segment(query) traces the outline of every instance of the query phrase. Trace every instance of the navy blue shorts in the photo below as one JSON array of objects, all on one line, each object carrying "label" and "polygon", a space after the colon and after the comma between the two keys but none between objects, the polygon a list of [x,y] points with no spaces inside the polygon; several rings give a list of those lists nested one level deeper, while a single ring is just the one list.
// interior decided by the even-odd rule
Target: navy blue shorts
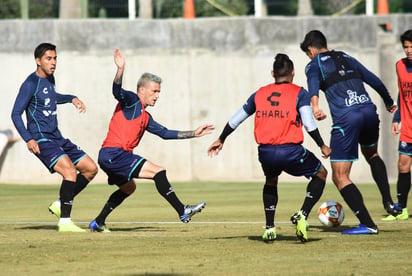
[{"label": "navy blue shorts", "polygon": [[379,134],[379,118],[376,112],[376,106],[372,105],[369,105],[349,114],[334,124],[332,128],[330,146],[332,151],[330,158],[330,162],[350,162],[358,160],[358,144],[364,147],[374,146],[378,142]]},{"label": "navy blue shorts", "polygon": [[37,141],[38,145],[40,149],[40,155],[35,154],[49,170],[52,174],[55,172],[53,168],[58,161],[64,156],[68,156],[75,166],[82,158],[88,155],[76,145],[68,139],[62,138],[60,139],[41,139]]},{"label": "navy blue shorts", "polygon": [[322,165],[319,159],[317,159],[315,155],[301,145],[295,144],[288,144],[284,145],[259,145],[258,150],[259,160],[262,166],[265,177],[276,177],[280,175],[282,171],[294,176],[304,176],[309,178],[317,174],[321,170]]},{"label": "navy blue shorts", "polygon": [[399,141],[398,152],[401,154],[412,156],[412,144],[410,143]]},{"label": "navy blue shorts", "polygon": [[98,163],[100,167],[108,176],[108,184],[113,185],[121,185],[131,180],[134,173],[136,169],[138,169],[137,174],[139,172],[142,166],[146,160],[144,158],[132,153],[133,152],[126,151],[120,148],[101,148],[99,152]]}]

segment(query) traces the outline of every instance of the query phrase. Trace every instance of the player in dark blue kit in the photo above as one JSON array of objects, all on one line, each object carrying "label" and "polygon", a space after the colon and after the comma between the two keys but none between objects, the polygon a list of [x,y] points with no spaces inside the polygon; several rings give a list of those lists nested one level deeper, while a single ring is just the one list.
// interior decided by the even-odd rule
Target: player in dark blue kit
[{"label": "player in dark blue kit", "polygon": [[358,159],[358,144],[361,146],[361,151],[371,168],[373,178],[377,184],[381,194],[384,207],[389,214],[396,215],[401,212],[401,208],[392,201],[385,164],[378,154],[377,148],[379,133],[379,118],[374,105],[364,86],[364,82],[377,91],[382,98],[388,111],[392,113],[396,111],[397,107],[381,80],[352,57],[341,51],[328,51],[326,37],[319,30],[314,30],[307,33],[300,47],[312,61],[306,67],[305,71],[307,78],[309,92],[312,96],[311,101],[313,113],[316,119],[323,120],[326,116],[318,105],[318,95],[320,89],[325,92],[333,122],[330,145],[332,152],[330,158],[332,169],[332,179],[345,201],[360,221],[360,225],[355,228],[343,231],[342,234],[378,234],[378,228],[372,219],[364,203],[361,193],[349,178],[352,163]]},{"label": "player in dark blue kit", "polygon": [[108,175],[108,185],[116,185],[120,188],[112,193],[98,216],[88,225],[92,231],[103,232],[110,232],[105,223],[107,216],[136,190],[134,178],[153,179],[158,192],[162,195],[175,210],[183,223],[189,222],[192,216],[200,212],[206,206],[204,202],[194,205],[183,205],[176,195],[166,176],[166,169],[151,162],[140,156],[133,153],[133,149],[137,146],[146,130],[164,139],[184,139],[198,137],[211,133],[215,126],[208,124],[203,125],[192,131],[185,131],[169,130],[155,121],[150,114],[146,112],[146,106],[154,106],[159,97],[161,78],[155,75],[148,73],[143,74],[138,81],[136,93],[122,89],[122,80],[125,63],[125,59],[117,48],[114,54],[114,59],[117,69],[112,88],[113,95],[118,102],[110,122],[107,135],[99,152],[98,162],[103,171]]},{"label": "player in dark blue kit", "polygon": [[[70,216],[74,197],[83,190],[96,175],[98,170],[94,161],[82,150],[68,139],[64,138],[58,128],[57,115],[57,104],[71,103],[81,112],[86,111],[86,106],[75,96],[56,93],[54,74],[57,61],[56,46],[49,43],[42,43],[33,51],[37,67],[36,71],[28,76],[21,86],[15,101],[11,116],[14,124],[22,139],[27,143],[27,147],[30,152],[36,155],[48,169],[52,173],[56,172],[62,176],[63,180],[60,189],[60,198],[49,206],[49,210],[59,218],[58,227],[58,232],[86,232],[72,222]],[[26,112],[26,126],[21,115]]]},{"label": "player in dark blue kit", "polygon": [[266,221],[266,229],[261,238],[265,241],[272,241],[276,239],[276,231],[274,221],[278,200],[278,177],[283,171],[294,176],[304,176],[311,179],[307,186],[305,199],[300,210],[291,217],[292,223],[296,224],[296,235],[303,242],[308,241],[307,226],[307,218],[313,207],[322,195],[328,172],[314,154],[302,146],[304,135],[303,137],[302,124],[320,148],[325,158],[330,155],[330,148],[324,144],[312,115],[310,104],[310,95],[305,89],[292,83],[295,71],[293,63],[286,54],[277,54],[273,66],[272,75],[275,79],[275,83],[271,83],[260,88],[249,97],[247,101],[229,120],[218,139],[208,148],[208,155],[212,157],[219,154],[227,137],[245,120],[254,114],[255,120],[254,129],[255,139],[258,144],[259,159],[266,179],[262,194]]}]

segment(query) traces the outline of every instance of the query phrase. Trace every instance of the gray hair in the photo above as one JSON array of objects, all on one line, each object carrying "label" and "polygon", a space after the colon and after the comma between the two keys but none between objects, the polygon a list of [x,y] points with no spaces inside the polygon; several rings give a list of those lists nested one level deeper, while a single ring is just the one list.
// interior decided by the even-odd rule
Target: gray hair
[{"label": "gray hair", "polygon": [[145,87],[147,86],[149,82],[154,82],[160,84],[161,84],[162,80],[159,76],[149,73],[145,72],[147,73],[142,74],[139,80],[138,81],[137,85],[137,89],[142,86]]}]

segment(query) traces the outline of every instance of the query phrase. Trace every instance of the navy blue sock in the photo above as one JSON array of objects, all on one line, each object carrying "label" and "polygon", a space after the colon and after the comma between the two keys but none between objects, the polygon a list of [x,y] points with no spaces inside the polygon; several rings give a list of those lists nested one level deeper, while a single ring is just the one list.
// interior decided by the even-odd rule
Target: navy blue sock
[{"label": "navy blue sock", "polygon": [[266,228],[270,228],[274,227],[274,220],[278,198],[277,186],[274,186],[264,185],[263,192],[263,202],[265,214],[266,222]]},{"label": "navy blue sock", "polygon": [[411,173],[409,172],[407,173],[399,173],[398,175],[397,190],[397,194],[398,200],[402,207],[403,208],[407,208],[407,204],[408,196],[411,186]]},{"label": "navy blue sock", "polygon": [[110,213],[126,199],[126,198],[130,195],[123,192],[119,189],[112,193],[107,202],[103,208],[100,213],[95,219],[98,225],[104,225],[106,219]]},{"label": "navy blue sock", "polygon": [[154,177],[155,185],[158,191],[169,203],[176,211],[179,215],[179,216],[183,214],[184,210],[184,206],[180,200],[179,200],[169,182],[166,175],[166,171],[165,170],[158,172]]},{"label": "navy blue sock", "polygon": [[75,185],[75,182],[67,180],[63,180],[61,185],[59,195],[60,193],[61,209],[61,218],[69,218],[71,214],[71,212],[73,201],[73,193]]},{"label": "navy blue sock", "polygon": [[387,202],[393,204],[393,201],[391,196],[390,191],[389,183],[387,174],[386,167],[382,159],[378,156],[376,156],[369,161],[373,178],[377,185],[382,197],[382,201],[384,205]]},{"label": "navy blue sock", "polygon": [[360,191],[358,189],[355,184],[351,183],[343,188],[340,192],[345,201],[359,220],[361,224],[363,224],[371,228],[376,228],[376,225],[373,221],[364,204],[363,198]]},{"label": "navy blue sock", "polygon": [[301,208],[302,214],[307,218],[309,215],[313,207],[318,201],[321,197],[325,186],[325,181],[320,178],[316,176],[314,176],[308,184],[307,187],[306,192],[306,196],[304,200],[303,204]]}]

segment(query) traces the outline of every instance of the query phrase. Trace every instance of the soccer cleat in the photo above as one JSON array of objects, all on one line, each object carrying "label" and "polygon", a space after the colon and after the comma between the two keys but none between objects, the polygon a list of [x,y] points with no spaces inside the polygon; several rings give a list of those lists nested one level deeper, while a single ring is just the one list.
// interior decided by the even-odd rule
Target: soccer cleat
[{"label": "soccer cleat", "polygon": [[276,240],[276,231],[275,227],[270,228],[266,229],[263,235],[262,236],[263,241],[272,241]]},{"label": "soccer cleat", "polygon": [[50,213],[55,215],[58,219],[60,219],[61,213],[61,205],[60,200],[57,200],[55,201],[49,205],[48,209]]},{"label": "soccer cleat", "polygon": [[64,223],[58,223],[58,232],[85,232],[87,231],[83,229],[74,224],[71,220],[70,222]]},{"label": "soccer cleat", "polygon": [[396,216],[402,213],[403,210],[402,209],[401,205],[398,203],[394,203],[386,202],[384,205],[384,207],[388,214],[393,215],[391,216]]},{"label": "soccer cleat", "polygon": [[107,226],[105,224],[101,225],[97,224],[96,220],[93,220],[89,225],[89,229],[93,232],[100,232],[107,233],[111,232]]},{"label": "soccer cleat", "polygon": [[180,216],[180,220],[184,223],[188,223],[191,219],[192,216],[196,214],[201,212],[201,210],[206,206],[206,202],[202,202],[196,205],[186,205],[184,208],[184,214]]},{"label": "soccer cleat", "polygon": [[296,236],[303,242],[309,241],[308,240],[307,230],[308,228],[308,224],[305,217],[302,213],[303,212],[299,211],[291,216],[291,222],[296,225]]},{"label": "soccer cleat", "polygon": [[345,230],[342,231],[342,234],[356,235],[367,234],[378,234],[379,232],[378,228],[376,225],[374,228],[366,227],[365,225],[361,224],[359,226],[351,229]]},{"label": "soccer cleat", "polygon": [[407,208],[403,208],[401,214],[395,216],[391,215],[390,215],[381,219],[384,221],[389,221],[404,220],[408,220],[409,218],[409,216]]}]

